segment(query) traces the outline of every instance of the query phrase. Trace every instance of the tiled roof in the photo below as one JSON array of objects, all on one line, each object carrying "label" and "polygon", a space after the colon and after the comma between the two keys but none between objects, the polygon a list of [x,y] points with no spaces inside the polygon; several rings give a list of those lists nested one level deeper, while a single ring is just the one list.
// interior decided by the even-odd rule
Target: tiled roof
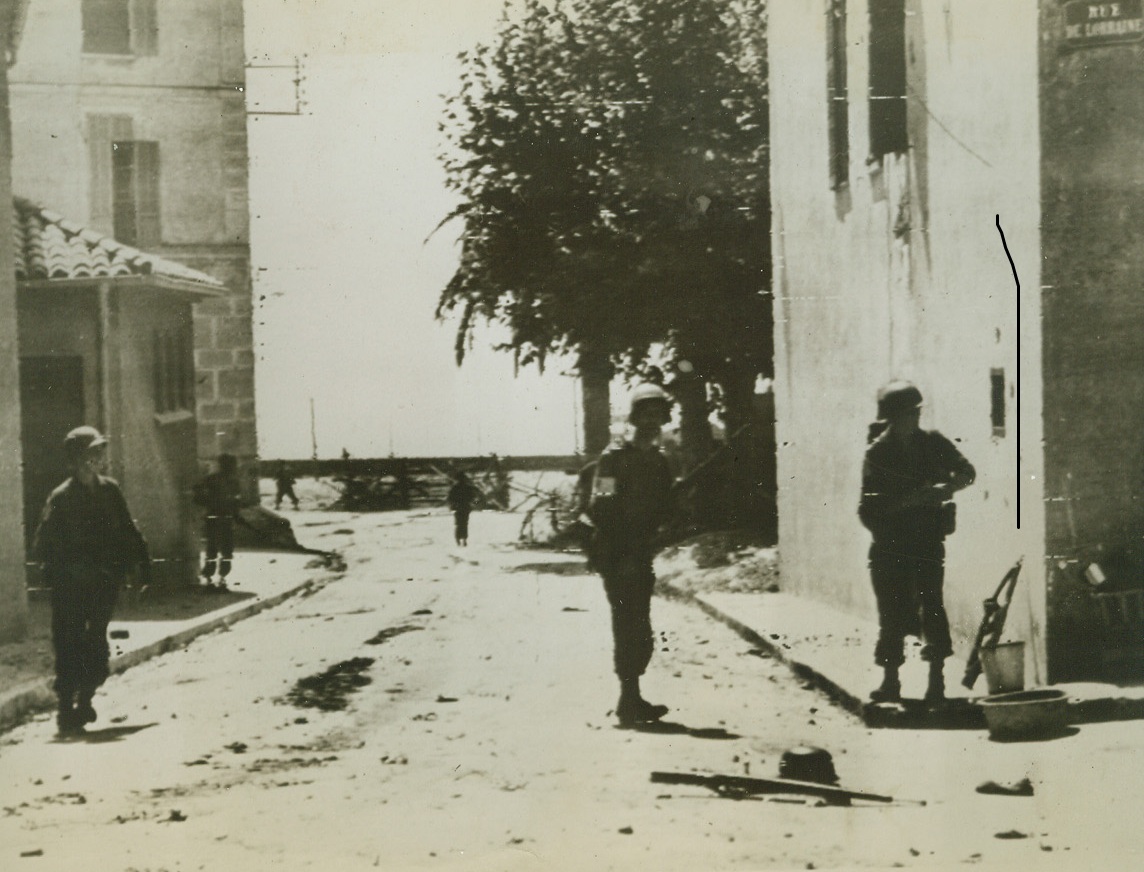
[{"label": "tiled roof", "polygon": [[23,198],[15,197],[14,202],[15,269],[17,281],[56,280],[74,280],[139,276],[152,276],[200,285],[205,290],[222,290],[222,283],[208,275],[175,262],[144,252],[74,223]]}]

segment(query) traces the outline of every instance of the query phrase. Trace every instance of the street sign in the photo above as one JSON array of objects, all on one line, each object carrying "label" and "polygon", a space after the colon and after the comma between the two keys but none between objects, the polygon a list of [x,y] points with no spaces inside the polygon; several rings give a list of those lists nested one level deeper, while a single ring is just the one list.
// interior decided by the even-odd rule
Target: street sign
[{"label": "street sign", "polygon": [[1144,37],[1144,0],[1121,0],[1117,2],[1089,2],[1079,0],[1065,4],[1065,48],[1086,48],[1125,42],[1137,41]]}]

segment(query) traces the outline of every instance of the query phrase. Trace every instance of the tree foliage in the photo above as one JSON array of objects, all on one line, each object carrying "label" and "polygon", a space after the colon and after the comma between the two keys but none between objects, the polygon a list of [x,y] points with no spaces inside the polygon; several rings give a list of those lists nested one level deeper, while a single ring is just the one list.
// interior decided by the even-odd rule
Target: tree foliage
[{"label": "tree foliage", "polygon": [[460,311],[456,354],[460,363],[475,324],[482,319],[508,326],[510,347],[521,364],[539,363],[551,352],[592,352],[631,368],[639,367],[651,345],[664,342],[676,357],[689,359],[701,377],[722,383],[729,371],[770,374],[771,331],[766,79],[763,0],[521,0],[514,15],[506,11],[495,41],[463,54],[459,90],[450,97],[443,129],[449,146],[443,160],[459,205],[451,217],[463,222],[461,261],[439,300],[438,316]]}]

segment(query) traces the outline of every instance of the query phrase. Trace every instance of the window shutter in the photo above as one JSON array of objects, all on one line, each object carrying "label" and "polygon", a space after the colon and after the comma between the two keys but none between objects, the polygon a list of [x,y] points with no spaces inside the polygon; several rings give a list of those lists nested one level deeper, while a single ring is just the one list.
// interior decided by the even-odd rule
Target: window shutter
[{"label": "window shutter", "polygon": [[135,196],[135,142],[128,140],[111,142],[113,236],[120,242],[133,246],[138,244],[138,231]]},{"label": "window shutter", "polygon": [[88,115],[87,120],[87,135],[89,155],[89,194],[90,202],[88,220],[94,229],[104,233],[114,234],[113,200],[113,162],[111,145],[115,141],[128,141],[132,139],[132,120],[129,116],[109,115]]},{"label": "window shutter", "polygon": [[904,0],[871,0],[869,11],[870,23],[870,145],[872,156],[879,157],[891,152],[905,152],[908,146],[906,90],[905,12]]},{"label": "window shutter", "polygon": [[82,0],[82,9],[83,49],[84,53],[128,55],[132,52],[128,0]]},{"label": "window shutter", "polygon": [[135,219],[137,230],[137,245],[144,248],[161,244],[159,143],[154,141],[135,141],[134,146],[135,188]]},{"label": "window shutter", "polygon": [[158,54],[158,24],[156,0],[131,0],[131,42],[133,53],[139,56],[154,56]]}]

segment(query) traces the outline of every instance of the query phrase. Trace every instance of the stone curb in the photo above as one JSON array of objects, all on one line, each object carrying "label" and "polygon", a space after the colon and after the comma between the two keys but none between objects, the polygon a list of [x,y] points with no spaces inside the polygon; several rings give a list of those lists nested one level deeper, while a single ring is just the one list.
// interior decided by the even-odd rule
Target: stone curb
[{"label": "stone curb", "polygon": [[[762,649],[789,668],[799,678],[810,683],[843,709],[860,718],[866,726],[874,728],[942,729],[986,729],[983,709],[973,700],[959,700],[956,704],[934,711],[918,707],[891,705],[877,705],[849,691],[818,670],[801,661],[790,651],[700,597],[659,580],[656,591],[667,597],[691,604],[736,632],[740,637]],[[1144,719],[1144,696],[1122,694],[1081,699],[1071,695],[1068,700],[1068,723],[1074,725],[1114,721]]]},{"label": "stone curb", "polygon": [[866,703],[820,672],[791,656],[790,652],[743,623],[697,596],[674,587],[668,583],[659,580],[657,590],[673,599],[689,603],[730,628],[745,640],[759,647],[789,668],[797,677],[810,683],[823,692],[837,705],[854,715],[862,718]]},{"label": "stone curb", "polygon": [[[328,576],[308,579],[295,587],[265,598],[257,598],[178,632],[111,659],[109,666],[111,674],[116,675],[153,658],[185,646],[196,638],[226,627],[280,604],[287,599],[311,590],[329,580]],[[41,678],[24,683],[0,695],[0,733],[10,730],[35,714],[55,707],[56,701],[51,678]]]}]

